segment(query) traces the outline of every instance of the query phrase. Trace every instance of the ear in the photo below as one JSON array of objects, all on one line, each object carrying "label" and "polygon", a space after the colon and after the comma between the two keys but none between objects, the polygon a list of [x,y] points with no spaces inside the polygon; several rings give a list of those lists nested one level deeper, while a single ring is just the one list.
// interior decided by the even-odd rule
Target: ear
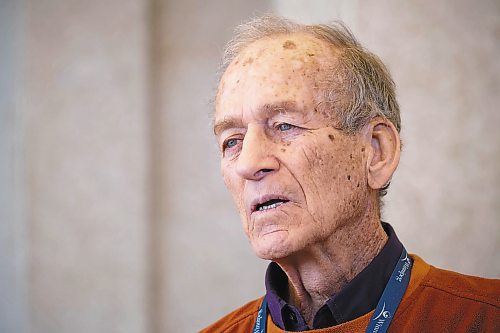
[{"label": "ear", "polygon": [[399,163],[401,148],[399,133],[391,121],[378,117],[371,120],[366,129],[365,136],[369,143],[367,146],[367,173],[368,185],[373,189],[377,190],[381,188],[389,182]]}]

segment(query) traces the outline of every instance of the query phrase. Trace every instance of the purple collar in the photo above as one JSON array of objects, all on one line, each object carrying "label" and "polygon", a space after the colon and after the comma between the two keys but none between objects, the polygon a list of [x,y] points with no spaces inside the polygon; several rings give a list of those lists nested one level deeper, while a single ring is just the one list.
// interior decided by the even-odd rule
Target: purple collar
[{"label": "purple collar", "polygon": [[389,224],[382,222],[384,229],[388,236],[388,240],[380,252],[367,267],[363,270],[338,293],[332,296],[316,313],[313,320],[313,328],[309,327],[295,306],[284,301],[288,298],[288,279],[277,263],[272,262],[268,267],[265,280],[266,288],[266,295],[269,311],[274,323],[282,329],[290,331],[303,331],[334,326],[352,320],[369,312],[375,308],[389,279],[403,248],[393,229]]}]

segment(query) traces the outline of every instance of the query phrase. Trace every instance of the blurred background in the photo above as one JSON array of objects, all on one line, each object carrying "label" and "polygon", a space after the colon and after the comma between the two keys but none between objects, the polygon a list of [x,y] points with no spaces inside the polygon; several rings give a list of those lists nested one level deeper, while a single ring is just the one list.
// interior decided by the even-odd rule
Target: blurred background
[{"label": "blurred background", "polygon": [[0,332],[194,332],[264,292],[263,276],[267,263],[254,257],[246,241],[237,214],[220,178],[217,148],[211,132],[210,119],[220,53],[235,25],[258,13],[276,13],[307,23],[325,23],[338,18],[346,22],[361,42],[386,62],[396,82],[402,112],[404,149],[401,162],[385,201],[384,220],[392,224],[409,251],[437,266],[470,274],[498,278],[500,274],[500,56],[500,4],[499,0],[387,1],[214,0],[210,1],[128,0],[0,0]]}]

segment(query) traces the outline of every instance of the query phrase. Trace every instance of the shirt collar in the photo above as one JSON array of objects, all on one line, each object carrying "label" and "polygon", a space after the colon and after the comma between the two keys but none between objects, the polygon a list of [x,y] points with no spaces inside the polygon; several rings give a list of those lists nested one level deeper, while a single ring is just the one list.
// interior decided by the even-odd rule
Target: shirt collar
[{"label": "shirt collar", "polygon": [[382,249],[369,265],[336,294],[331,297],[318,311],[314,316],[313,327],[309,328],[297,308],[293,305],[285,301],[288,297],[288,278],[278,264],[271,262],[267,269],[265,281],[268,306],[273,322],[283,330],[300,331],[330,327],[352,320],[369,312],[375,308],[389,279],[403,248],[392,227],[388,224],[383,222],[383,227],[388,236],[388,240]]}]

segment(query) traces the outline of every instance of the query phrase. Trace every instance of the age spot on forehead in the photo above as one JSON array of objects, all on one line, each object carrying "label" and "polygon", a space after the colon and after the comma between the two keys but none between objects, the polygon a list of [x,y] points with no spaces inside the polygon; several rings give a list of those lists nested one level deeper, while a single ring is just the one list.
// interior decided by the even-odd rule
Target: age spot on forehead
[{"label": "age spot on forehead", "polygon": [[296,45],[293,41],[289,40],[286,40],[283,44],[283,46],[282,44],[283,49],[296,49]]},{"label": "age spot on forehead", "polygon": [[243,64],[242,65],[242,66],[246,66],[248,64],[252,64],[254,60],[252,57],[248,57],[250,58],[247,58]]},{"label": "age spot on forehead", "polygon": [[331,141],[335,140],[334,139],[334,136],[331,134],[328,135],[328,136]]}]

